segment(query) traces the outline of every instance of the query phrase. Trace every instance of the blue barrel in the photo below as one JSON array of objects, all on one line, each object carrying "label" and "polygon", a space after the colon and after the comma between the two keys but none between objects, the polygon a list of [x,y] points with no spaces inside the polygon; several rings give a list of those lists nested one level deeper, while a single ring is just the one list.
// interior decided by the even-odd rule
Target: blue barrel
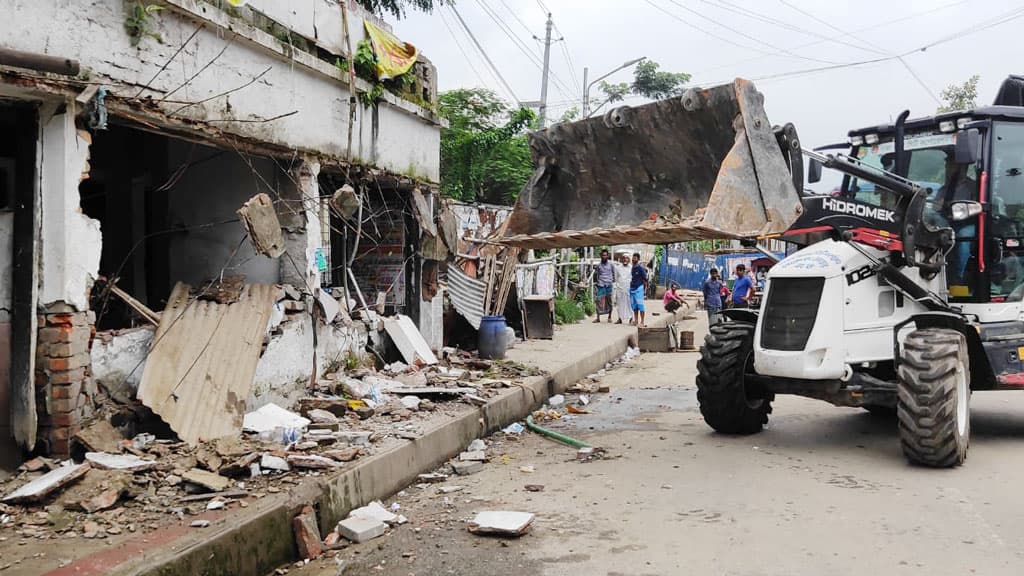
[{"label": "blue barrel", "polygon": [[507,348],[506,325],[504,316],[482,316],[478,339],[478,350],[480,358],[489,359],[503,359]]}]

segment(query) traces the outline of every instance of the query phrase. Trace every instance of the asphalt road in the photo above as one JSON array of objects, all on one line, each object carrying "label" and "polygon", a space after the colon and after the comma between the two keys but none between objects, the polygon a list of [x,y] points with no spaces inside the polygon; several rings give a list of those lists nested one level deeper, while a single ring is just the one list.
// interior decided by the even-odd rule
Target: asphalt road
[{"label": "asphalt road", "polygon": [[[1024,395],[1010,392],[978,393],[972,399],[972,445],[966,466],[951,471],[909,467],[899,451],[895,421],[796,397],[779,397],[768,429],[747,438],[716,435],[703,422],[696,405],[694,379],[696,353],[646,354],[603,378],[612,393],[596,395],[589,413],[559,424],[557,429],[609,450],[609,459],[577,463],[574,450],[529,433],[516,442],[492,436],[492,461],[478,474],[448,481],[466,488],[445,498],[435,485],[410,488],[394,498],[411,522],[374,541],[345,549],[334,559],[321,559],[289,574],[480,575],[674,575],[679,574],[752,575],[1016,575],[1024,573],[1024,463]],[[465,523],[478,510],[521,510],[537,514],[531,533],[512,541],[467,533]],[[525,484],[544,484],[543,492],[526,492]],[[521,472],[522,466],[534,466],[534,473]]]}]

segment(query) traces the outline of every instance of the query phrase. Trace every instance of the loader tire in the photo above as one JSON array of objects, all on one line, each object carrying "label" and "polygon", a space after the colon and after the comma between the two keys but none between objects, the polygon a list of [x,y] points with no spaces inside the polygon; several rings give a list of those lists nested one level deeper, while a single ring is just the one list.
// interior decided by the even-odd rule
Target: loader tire
[{"label": "loader tire", "polygon": [[906,337],[900,357],[897,412],[901,444],[904,455],[910,463],[931,467],[942,468],[959,466],[966,459],[969,442],[970,422],[970,372],[969,357],[964,336],[955,330],[939,328],[927,328],[913,331]]},{"label": "loader tire", "polygon": [[719,433],[745,435],[759,432],[768,420],[774,395],[746,382],[745,374],[753,372],[753,342],[754,326],[750,323],[727,321],[711,327],[701,350],[701,357],[698,362],[697,393],[700,410],[706,423]]}]

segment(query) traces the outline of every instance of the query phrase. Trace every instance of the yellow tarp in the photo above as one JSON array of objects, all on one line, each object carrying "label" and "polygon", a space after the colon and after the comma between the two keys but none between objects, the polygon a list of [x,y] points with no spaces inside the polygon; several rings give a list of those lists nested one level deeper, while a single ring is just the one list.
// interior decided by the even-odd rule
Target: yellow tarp
[{"label": "yellow tarp", "polygon": [[417,50],[415,46],[400,40],[392,34],[376,26],[368,20],[364,20],[365,29],[369,37],[374,54],[378,79],[384,80],[396,77],[406,73],[411,69],[417,58]]}]

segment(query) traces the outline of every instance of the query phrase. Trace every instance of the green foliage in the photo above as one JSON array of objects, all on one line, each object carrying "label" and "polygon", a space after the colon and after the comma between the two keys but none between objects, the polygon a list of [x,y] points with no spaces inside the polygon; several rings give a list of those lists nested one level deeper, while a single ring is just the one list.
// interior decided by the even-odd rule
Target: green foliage
[{"label": "green foliage", "polygon": [[683,87],[691,78],[690,74],[661,71],[658,63],[651,60],[642,60],[634,70],[634,79],[632,83],[622,83],[610,84],[602,81],[599,86],[605,94],[607,103],[622,101],[627,95],[637,95],[653,100],[657,100],[680,95],[683,91]]},{"label": "green foliage", "polygon": [[371,12],[379,15],[381,14],[388,13],[397,18],[401,18],[405,16],[407,8],[428,12],[432,12],[436,8],[442,6],[446,3],[451,4],[451,0],[358,0],[356,2]]},{"label": "green foliage", "polygon": [[565,111],[560,118],[559,122],[571,122],[579,119],[581,112],[579,107],[573,106]]},{"label": "green foliage", "polygon": [[556,295],[554,308],[555,324],[571,324],[580,322],[585,316],[584,312],[577,302],[562,295]]},{"label": "green foliage", "polygon": [[586,290],[580,290],[575,293],[575,300],[577,304],[582,310],[587,317],[596,314],[596,304],[593,298],[590,297],[590,293]]},{"label": "green foliage", "polygon": [[[408,92],[415,82],[415,75],[412,68],[404,74],[381,81],[377,78],[376,62],[371,43],[367,38],[358,43],[353,60],[356,76],[374,85],[371,91],[359,94],[360,102],[365,106],[370,106],[377,102],[383,95],[385,90],[404,98],[410,99]],[[336,59],[335,65],[341,69],[347,71],[348,61],[344,59]],[[417,104],[423,98],[417,98]]]},{"label": "green foliage", "polygon": [[163,44],[162,38],[159,34],[152,31],[152,25],[151,16],[164,9],[162,6],[154,4],[144,5],[141,0],[137,0],[134,2],[126,2],[125,8],[127,14],[124,24],[125,29],[129,36],[131,45],[134,47],[138,45],[144,37],[150,37]]},{"label": "green foliage", "polygon": [[973,109],[976,105],[977,91],[977,86],[980,76],[974,75],[961,84],[952,84],[946,87],[939,95],[945,103],[937,108],[937,113],[950,112],[952,111]]},{"label": "green foliage", "polygon": [[532,174],[532,163],[525,131],[535,122],[536,116],[531,110],[523,108],[514,110],[492,91],[480,88],[451,90],[440,95],[438,113],[450,123],[441,133],[441,192],[450,197],[465,201],[482,201],[511,204]]},{"label": "green foliage", "polygon": [[376,60],[372,49],[372,45],[369,40],[365,39],[358,43],[354,58],[355,71],[357,76],[369,82],[377,82]]}]

